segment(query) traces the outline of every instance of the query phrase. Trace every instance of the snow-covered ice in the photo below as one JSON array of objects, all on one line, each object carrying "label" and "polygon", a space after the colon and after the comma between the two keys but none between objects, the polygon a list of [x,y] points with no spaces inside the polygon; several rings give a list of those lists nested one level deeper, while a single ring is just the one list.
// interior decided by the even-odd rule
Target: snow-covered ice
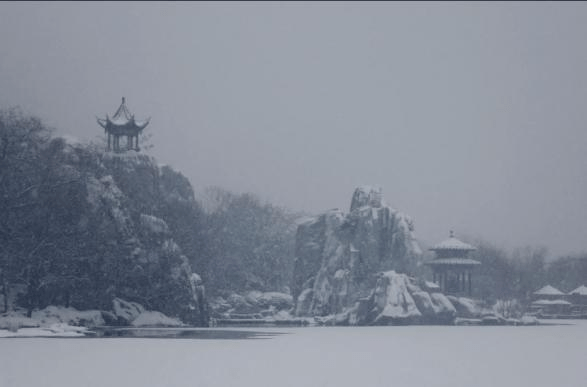
[{"label": "snow-covered ice", "polygon": [[124,338],[108,339],[4,339],[0,342],[0,387],[72,387],[217,386],[265,387],[337,386],[462,387],[550,387],[555,386],[576,387],[585,386],[584,367],[587,360],[587,321],[573,321],[571,325],[519,327],[506,326],[476,327],[434,326],[283,328],[244,328],[239,331],[257,331],[283,334],[261,339],[231,340],[155,339]]}]

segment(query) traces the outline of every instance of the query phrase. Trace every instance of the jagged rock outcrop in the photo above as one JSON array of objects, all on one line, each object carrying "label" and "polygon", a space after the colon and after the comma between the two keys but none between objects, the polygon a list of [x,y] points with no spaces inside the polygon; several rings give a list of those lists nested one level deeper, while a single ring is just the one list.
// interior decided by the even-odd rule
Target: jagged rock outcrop
[{"label": "jagged rock outcrop", "polygon": [[416,279],[405,274],[397,273],[393,271],[381,272],[376,275],[377,281],[369,296],[358,300],[353,307],[346,308],[343,312],[322,317],[316,317],[317,321],[325,325],[396,325],[419,324],[438,324],[449,325],[454,323],[457,311],[446,296],[439,291],[438,287],[429,285],[426,281]]},{"label": "jagged rock outcrop", "polygon": [[457,311],[446,296],[441,293],[426,287],[424,282],[419,287],[416,280],[404,274],[399,274],[394,271],[379,273],[375,289],[371,296],[367,301],[368,314],[363,317],[358,315],[357,319],[364,319],[363,323],[378,325],[419,323],[433,323],[448,324],[453,322]]},{"label": "jagged rock outcrop", "polygon": [[358,300],[369,296],[375,287],[377,280],[375,273],[392,270],[406,272],[421,252],[413,233],[414,229],[412,220],[407,216],[385,204],[380,189],[369,187],[359,187],[354,191],[349,214],[345,215],[341,210],[332,210],[315,218],[307,220],[298,226],[296,238],[296,259],[294,268],[293,295],[296,302],[296,315],[301,316],[321,316],[337,314],[355,305]]}]

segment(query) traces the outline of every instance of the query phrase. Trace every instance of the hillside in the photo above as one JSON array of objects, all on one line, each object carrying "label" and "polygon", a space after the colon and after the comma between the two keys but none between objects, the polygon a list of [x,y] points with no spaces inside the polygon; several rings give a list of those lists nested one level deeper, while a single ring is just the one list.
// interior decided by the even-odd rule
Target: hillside
[{"label": "hillside", "polygon": [[197,222],[201,213],[188,180],[181,174],[166,166],[160,166],[154,158],[134,151],[123,154],[104,152],[94,146],[51,137],[38,120],[9,112],[2,116],[2,154],[0,158],[0,193],[3,197],[0,221],[0,278],[5,308],[11,299],[30,314],[49,305],[60,305],[85,310],[90,309],[111,310],[114,298],[137,302],[148,309],[159,311],[193,325],[208,325],[208,314],[203,281],[191,265],[181,246],[184,241],[193,240],[185,230],[185,225]]}]

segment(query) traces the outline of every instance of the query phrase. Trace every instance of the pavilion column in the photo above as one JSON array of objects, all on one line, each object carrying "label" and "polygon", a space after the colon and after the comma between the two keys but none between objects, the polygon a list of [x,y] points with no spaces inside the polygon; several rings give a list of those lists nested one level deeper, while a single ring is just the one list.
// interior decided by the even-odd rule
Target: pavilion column
[{"label": "pavilion column", "polygon": [[111,134],[109,133],[107,133],[107,151],[110,151],[111,149]]},{"label": "pavilion column", "polygon": [[442,273],[443,272],[439,272],[437,275],[438,284],[440,287],[441,291],[443,290]]},{"label": "pavilion column", "polygon": [[471,273],[470,271],[466,274],[468,274],[468,293],[470,297],[472,293],[472,288],[471,283],[472,285],[471,277]]}]

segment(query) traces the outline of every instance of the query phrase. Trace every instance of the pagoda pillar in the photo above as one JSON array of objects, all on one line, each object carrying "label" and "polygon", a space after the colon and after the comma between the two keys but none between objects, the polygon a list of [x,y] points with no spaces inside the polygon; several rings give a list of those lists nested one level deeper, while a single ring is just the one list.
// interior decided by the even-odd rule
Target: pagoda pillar
[{"label": "pagoda pillar", "polygon": [[469,271],[468,274],[468,295],[471,296],[472,292],[472,286],[471,275],[471,271]]}]

